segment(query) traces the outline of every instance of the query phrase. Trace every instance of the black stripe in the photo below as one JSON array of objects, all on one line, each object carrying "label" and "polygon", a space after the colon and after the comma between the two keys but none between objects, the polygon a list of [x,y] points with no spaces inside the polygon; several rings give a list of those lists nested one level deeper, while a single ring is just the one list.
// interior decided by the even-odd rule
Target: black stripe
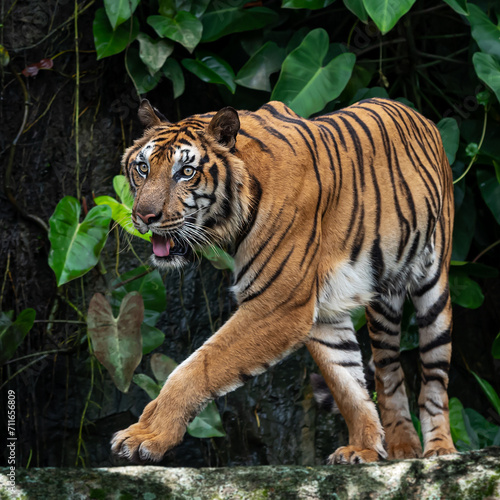
[{"label": "black stripe", "polygon": [[400,352],[400,348],[399,345],[393,345],[386,342],[375,339],[372,339],[371,342],[372,347],[376,349],[384,350],[388,350],[396,352]]},{"label": "black stripe", "polygon": [[418,326],[421,328],[427,327],[436,321],[437,317],[441,314],[445,307],[448,302],[449,296],[449,291],[447,286],[443,292],[437,300],[428,310],[424,315],[419,315],[417,314],[416,318]]},{"label": "black stripe", "polygon": [[262,196],[262,188],[260,183],[252,174],[250,178],[251,180],[250,190],[251,192],[251,210],[249,219],[246,222],[241,232],[238,236],[235,242],[235,253],[237,253],[238,249],[241,244],[252,230],[256,221],[258,214],[259,207]]},{"label": "black stripe", "polygon": [[275,157],[274,156],[272,152],[266,144],[259,139],[253,136],[244,130],[240,128],[239,133],[241,135],[257,143],[260,149],[267,154],[268,154],[273,158]]},{"label": "black stripe", "polygon": [[400,361],[400,355],[393,357],[386,357],[379,360],[378,361],[374,360],[374,363],[377,368],[384,368],[394,363],[399,363]]},{"label": "black stripe", "polygon": [[403,384],[404,380],[404,378],[401,378],[391,391],[387,392],[385,392],[385,395],[388,397],[392,397],[400,386]]},{"label": "black stripe", "polygon": [[263,287],[247,296],[241,301],[241,303],[249,301],[259,296],[267,290],[280,275],[294,250],[294,245],[285,258],[281,263],[279,267],[273,274],[267,283]]},{"label": "black stripe", "polygon": [[451,343],[451,329],[449,328],[444,331],[438,336],[424,346],[420,346],[420,354],[424,354],[438,347]]},{"label": "black stripe", "polygon": [[337,343],[328,342],[311,336],[310,340],[314,341],[332,349],[336,350],[353,351],[359,351],[360,348],[357,342],[349,340]]},{"label": "black stripe", "polygon": [[391,336],[397,336],[400,334],[399,330],[395,331],[390,329],[371,315],[369,310],[367,308],[366,313],[369,324],[369,329],[375,334],[381,332],[387,334]]},{"label": "black stripe", "polygon": [[375,301],[370,303],[369,307],[379,314],[383,316],[387,320],[396,325],[400,325],[402,318],[402,311],[396,313],[391,307],[389,311],[389,306],[379,301]]},{"label": "black stripe", "polygon": [[437,369],[441,369],[445,371],[449,370],[450,366],[449,362],[445,361],[438,361],[434,362],[426,363],[422,362],[422,367],[428,370]]},{"label": "black stripe", "polygon": [[417,290],[411,292],[412,297],[420,297],[433,288],[441,278],[441,269],[439,268],[435,275],[434,275],[430,281]]}]

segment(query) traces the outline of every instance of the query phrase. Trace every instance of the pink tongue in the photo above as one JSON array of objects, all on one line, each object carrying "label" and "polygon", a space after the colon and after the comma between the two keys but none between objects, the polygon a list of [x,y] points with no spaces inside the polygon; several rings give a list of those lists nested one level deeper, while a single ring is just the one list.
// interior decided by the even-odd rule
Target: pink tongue
[{"label": "pink tongue", "polygon": [[170,247],[170,240],[162,236],[153,233],[151,241],[152,241],[154,254],[159,257],[166,257],[169,255]]}]

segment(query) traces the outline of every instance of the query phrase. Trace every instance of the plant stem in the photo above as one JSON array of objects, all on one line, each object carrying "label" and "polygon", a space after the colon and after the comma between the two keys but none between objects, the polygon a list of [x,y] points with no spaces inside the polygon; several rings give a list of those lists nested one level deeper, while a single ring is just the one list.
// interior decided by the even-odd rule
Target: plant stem
[{"label": "plant stem", "polygon": [[473,156],[468,166],[464,172],[459,178],[454,181],[453,180],[453,185],[457,183],[465,177],[475,162],[479,154],[483,141],[484,141],[487,123],[487,118],[488,112],[486,107],[485,106],[485,111],[482,134],[478,146],[478,148],[477,153]]},{"label": "plant stem", "polygon": [[500,240],[498,240],[479,253],[473,260],[472,262],[474,263],[481,257],[489,251],[495,247],[500,244]]}]

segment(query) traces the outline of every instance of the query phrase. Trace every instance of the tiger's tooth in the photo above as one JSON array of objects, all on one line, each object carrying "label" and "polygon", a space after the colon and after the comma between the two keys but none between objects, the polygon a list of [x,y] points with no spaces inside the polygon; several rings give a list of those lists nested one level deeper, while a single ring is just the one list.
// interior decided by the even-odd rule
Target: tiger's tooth
[{"label": "tiger's tooth", "polygon": [[175,245],[174,241],[173,240],[173,239],[168,240],[170,241],[170,248],[173,248]]}]

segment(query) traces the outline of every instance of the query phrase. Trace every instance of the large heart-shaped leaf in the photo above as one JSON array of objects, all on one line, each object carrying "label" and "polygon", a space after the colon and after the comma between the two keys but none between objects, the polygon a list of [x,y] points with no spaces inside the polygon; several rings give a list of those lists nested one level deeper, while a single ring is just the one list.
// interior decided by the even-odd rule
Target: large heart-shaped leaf
[{"label": "large heart-shaped leaf", "polygon": [[220,57],[213,55],[206,55],[198,59],[183,59],[182,64],[186,69],[194,74],[203,81],[208,83],[221,84],[225,85],[233,94],[236,88],[234,72],[229,64]]},{"label": "large heart-shaped leaf", "polygon": [[490,383],[480,377],[474,372],[472,371],[473,376],[474,376],[497,413],[500,416],[500,398],[493,387],[492,387]]},{"label": "large heart-shaped leaf", "polygon": [[139,21],[134,17],[133,24],[132,30],[128,25],[122,25],[113,30],[106,13],[104,9],[100,8],[96,12],[93,24],[93,29],[94,41],[97,53],[98,60],[121,52],[135,39],[139,31]]},{"label": "large heart-shaped leaf", "polygon": [[141,326],[144,315],[144,307],[141,295],[135,291],[125,296],[121,304],[118,318],[113,317],[111,306],[102,294],[97,293],[92,297],[89,307],[87,318],[88,334],[92,342],[94,354],[99,361],[109,372],[117,388],[124,393],[128,391],[134,372],[142,359],[142,343]]},{"label": "large heart-shaped leaf", "polygon": [[111,296],[111,303],[116,312],[126,294],[135,291],[141,294],[144,304],[144,322],[150,326],[154,327],[160,315],[166,308],[166,291],[161,277],[159,273],[156,269],[151,272],[146,267],[142,266],[125,273],[111,283],[111,287],[117,287],[113,289]]},{"label": "large heart-shaped leaf", "polygon": [[149,69],[141,60],[137,47],[130,47],[126,55],[128,68],[130,75],[134,82],[139,94],[145,94],[154,89],[161,79],[161,71],[153,75],[152,76]]},{"label": "large heart-shaped leaf", "polygon": [[161,391],[162,385],[157,383],[150,377],[144,374],[135,374],[132,380],[148,394],[151,399],[156,399]]},{"label": "large heart-shaped leaf", "polygon": [[167,60],[162,69],[163,74],[172,82],[174,99],[178,98],[184,93],[185,87],[185,82],[183,73],[182,69],[179,64],[175,59],[167,59]]},{"label": "large heart-shaped leaf", "polygon": [[450,271],[449,283],[450,289],[451,299],[453,303],[469,309],[475,309],[481,306],[484,301],[484,296],[478,283],[474,281],[463,272],[452,268]]},{"label": "large heart-shaped leaf", "polygon": [[371,18],[383,34],[384,34],[391,30],[402,16],[407,13],[415,2],[415,0],[386,0],[382,1],[378,0],[363,0],[364,7]]},{"label": "large heart-shaped leaf", "polygon": [[442,140],[445,151],[450,165],[454,163],[457,150],[458,150],[460,134],[459,128],[457,122],[452,118],[445,118],[437,123],[437,127],[441,135]]},{"label": "large heart-shaped leaf", "polygon": [[468,18],[470,22],[472,31],[471,32],[473,37],[483,52],[500,58],[500,26],[494,24],[484,12],[476,5],[469,3],[469,16]]},{"label": "large heart-shaped leaf", "polygon": [[11,358],[26,336],[33,326],[36,315],[35,309],[28,308],[20,312],[15,321],[12,321],[12,311],[7,312],[9,313],[0,312],[0,364],[3,364]]},{"label": "large heart-shaped leaf", "polygon": [[155,41],[147,35],[143,33],[139,33],[137,39],[140,45],[139,55],[141,60],[149,69],[151,76],[154,76],[162,67],[167,59],[173,51],[173,43],[166,40],[157,40]]},{"label": "large heart-shaped leaf", "polygon": [[460,401],[456,398],[450,398],[449,403],[449,413],[450,429],[453,441],[455,444],[460,441],[466,444],[470,445],[470,439],[466,427],[463,414],[464,410],[463,406]]},{"label": "large heart-shaped leaf", "polygon": [[187,431],[191,436],[199,438],[222,437],[226,435],[223,428],[221,419],[216,405],[214,402],[210,402],[207,406],[187,427]]},{"label": "large heart-shaped leaf", "polygon": [[163,354],[159,353],[154,353],[151,357],[150,363],[153,374],[157,380],[160,384],[164,384],[168,377],[172,372],[178,365],[173,359]]},{"label": "large heart-shaped leaf", "polygon": [[173,18],[162,16],[149,16],[146,22],[153,27],[159,36],[168,38],[181,44],[191,53],[200,41],[202,35],[203,27],[199,19],[189,12],[181,11]]},{"label": "large heart-shaped leaf", "polygon": [[477,179],[483,199],[495,218],[498,224],[500,224],[500,185],[494,172],[482,169],[477,171]]},{"label": "large heart-shaped leaf", "polygon": [[476,411],[471,408],[465,408],[464,411],[465,415],[468,420],[470,425],[474,430],[477,436],[478,442],[478,449],[484,448],[490,446],[496,446],[500,445],[500,426],[490,422]]},{"label": "large heart-shaped leaf", "polygon": [[108,229],[111,218],[111,209],[107,206],[98,206],[91,209],[82,223],[79,222],[81,210],[80,204],[74,197],[66,196],[58,204],[49,221],[50,228],[49,233],[49,239],[51,243],[51,248],[49,256],[49,265],[55,272],[58,286],[83,275],[96,265],[101,251],[107,239]]},{"label": "large heart-shaped leaf", "polygon": [[162,345],[165,339],[165,335],[162,331],[155,327],[144,322],[141,326],[142,342],[142,351],[144,355],[149,353],[155,349]]},{"label": "large heart-shaped leaf", "polygon": [[355,62],[355,55],[351,53],[345,53],[338,56],[323,66],[329,47],[329,40],[326,31],[322,29],[317,29],[310,32],[304,39],[300,46],[290,53],[284,61],[279,79],[271,96],[271,100],[280,100],[289,106],[298,114],[307,118],[312,114],[322,110],[327,103],[338,97],[349,81]]},{"label": "large heart-shaped leaf", "polygon": [[139,0],[104,0],[104,7],[110,23],[113,29],[116,29],[119,25],[123,23],[130,18],[139,4]]},{"label": "large heart-shaped leaf", "polygon": [[220,248],[216,246],[212,246],[210,247],[206,247],[200,250],[201,255],[211,262],[213,266],[217,269],[228,269],[234,272],[234,265],[235,267],[234,259],[226,252]]},{"label": "large heart-shaped leaf", "polygon": [[244,8],[245,0],[234,0],[228,3],[222,2],[213,2],[202,17],[203,31],[201,41],[206,42],[214,41],[228,34],[253,30],[257,30],[273,22],[278,18],[278,14],[269,8],[264,7]]},{"label": "large heart-shaped leaf", "polygon": [[467,0],[444,0],[444,2],[448,4],[454,11],[461,15],[469,16],[469,13],[467,4]]},{"label": "large heart-shaped leaf", "polygon": [[271,85],[269,79],[270,75],[278,71],[281,67],[282,62],[285,57],[285,50],[279,47],[273,42],[267,42],[258,49],[239,71],[236,77],[236,83],[246,87],[258,90],[271,91]]},{"label": "large heart-shaped leaf", "polygon": [[323,8],[328,6],[336,0],[282,0],[282,8],[299,9],[306,9],[315,10]]},{"label": "large heart-shaped leaf", "polygon": [[[500,102],[500,54],[498,57],[488,54],[478,52],[473,55],[473,62],[476,73],[480,79],[486,83],[493,91]],[[499,34],[498,46],[500,47],[500,36]]]},{"label": "large heart-shaped leaf", "polygon": [[116,193],[120,200],[120,202],[108,196],[102,196],[94,198],[95,205],[108,205],[112,211],[112,219],[129,233],[140,238],[150,241],[151,237],[151,233],[142,234],[134,228],[131,218],[131,215],[134,198],[130,190],[129,184],[125,176],[121,175],[118,175],[113,178],[113,186]]},{"label": "large heart-shaped leaf", "polygon": [[365,8],[362,0],[344,0],[344,5],[363,22],[366,23],[368,22],[368,15]]}]

